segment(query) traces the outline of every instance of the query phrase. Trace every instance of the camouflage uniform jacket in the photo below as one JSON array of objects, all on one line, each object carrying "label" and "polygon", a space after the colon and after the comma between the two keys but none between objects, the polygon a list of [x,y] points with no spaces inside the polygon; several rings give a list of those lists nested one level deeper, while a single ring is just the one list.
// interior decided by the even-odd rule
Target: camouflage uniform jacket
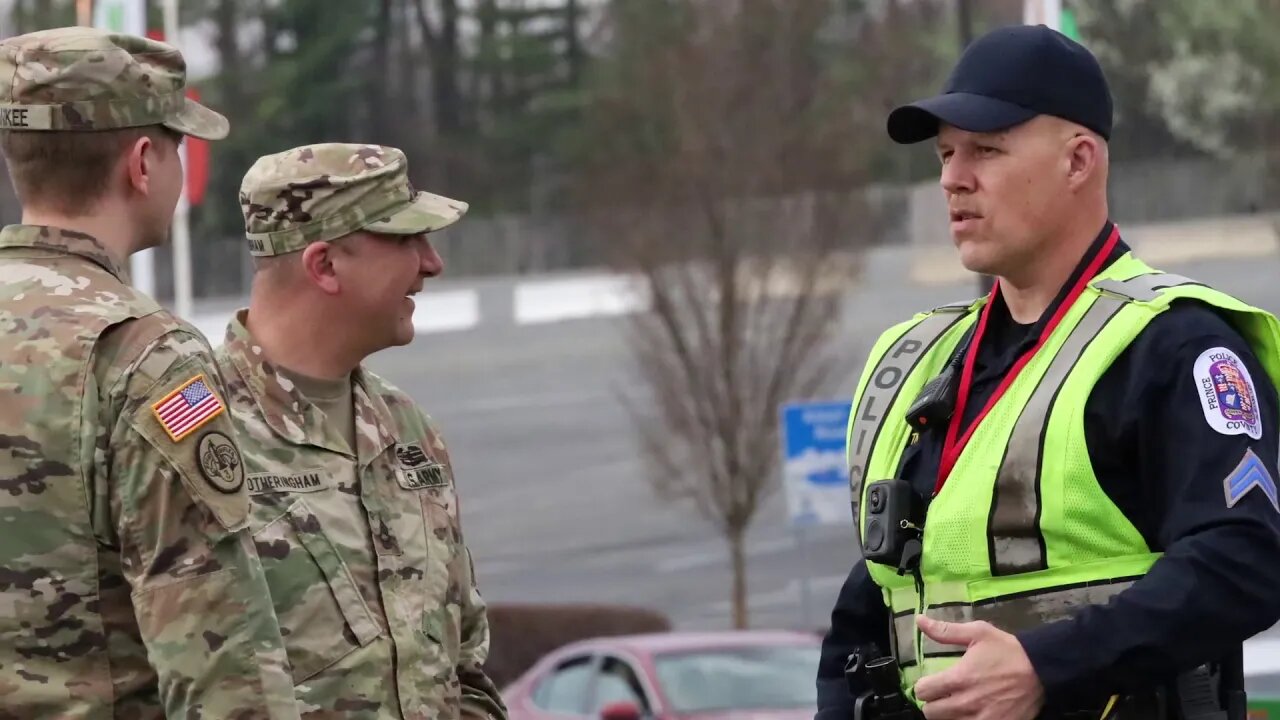
[{"label": "camouflage uniform jacket", "polygon": [[[178,718],[297,718],[280,633],[266,595],[265,580],[247,529],[248,503],[238,451],[210,347],[198,333],[125,284],[123,271],[91,236],[47,227],[11,226],[0,231],[0,466],[0,718],[79,720]],[[154,407],[171,399],[184,404],[183,388],[208,400],[184,420],[164,419]]]},{"label": "camouflage uniform jacket", "polygon": [[506,712],[493,683],[481,672],[490,641],[485,606],[475,586],[471,559],[460,530],[457,498],[447,451],[432,423],[406,395],[363,367],[354,373],[352,386],[356,443],[353,457],[341,432],[264,359],[245,326],[243,310],[231,322],[217,358],[228,383],[232,410],[240,430],[253,509],[252,527],[283,633],[301,710],[306,718],[445,720],[462,717],[502,719]]}]

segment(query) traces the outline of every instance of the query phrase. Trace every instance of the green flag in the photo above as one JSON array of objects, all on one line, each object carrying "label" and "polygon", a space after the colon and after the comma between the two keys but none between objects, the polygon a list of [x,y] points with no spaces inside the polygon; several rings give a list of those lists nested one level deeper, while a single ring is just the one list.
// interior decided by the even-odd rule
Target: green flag
[{"label": "green flag", "polygon": [[1075,14],[1073,10],[1064,8],[1061,12],[1060,19],[1060,31],[1066,36],[1077,42],[1081,41]]}]

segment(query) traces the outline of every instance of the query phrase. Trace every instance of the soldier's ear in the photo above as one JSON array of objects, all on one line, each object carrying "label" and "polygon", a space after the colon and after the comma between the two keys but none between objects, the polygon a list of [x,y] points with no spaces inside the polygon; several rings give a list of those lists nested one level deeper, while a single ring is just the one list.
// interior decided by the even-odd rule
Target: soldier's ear
[{"label": "soldier's ear", "polygon": [[312,284],[326,294],[335,295],[341,293],[341,284],[334,261],[336,253],[336,247],[328,242],[313,242],[303,250],[301,259],[304,273]]},{"label": "soldier's ear", "polygon": [[149,194],[156,180],[154,176],[155,168],[155,149],[153,140],[144,134],[128,145],[124,159],[126,180],[130,191],[145,196]]}]

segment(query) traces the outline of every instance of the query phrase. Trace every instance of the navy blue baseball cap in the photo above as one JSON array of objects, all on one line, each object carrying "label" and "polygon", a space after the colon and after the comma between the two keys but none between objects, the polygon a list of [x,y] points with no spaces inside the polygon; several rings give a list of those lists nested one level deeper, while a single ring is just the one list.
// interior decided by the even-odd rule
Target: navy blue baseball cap
[{"label": "navy blue baseball cap", "polygon": [[893,141],[907,145],[937,136],[940,122],[971,132],[998,132],[1028,121],[1038,115],[1051,115],[1079,124],[1109,140],[1112,128],[1113,104],[1106,77],[1095,57],[1080,44],[1045,25],[1020,25],[996,29],[977,39],[965,50],[945,85],[943,94],[896,108],[888,117],[887,130]]}]

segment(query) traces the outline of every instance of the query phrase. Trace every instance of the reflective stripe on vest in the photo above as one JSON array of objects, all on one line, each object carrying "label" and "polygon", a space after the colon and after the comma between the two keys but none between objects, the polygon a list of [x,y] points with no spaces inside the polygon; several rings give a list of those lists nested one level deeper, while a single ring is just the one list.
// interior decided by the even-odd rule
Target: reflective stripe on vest
[{"label": "reflective stripe on vest", "polygon": [[1151,273],[1123,281],[1109,280],[1097,282],[1096,287],[1118,297],[1104,295],[1097,298],[1063,344],[1017,420],[997,476],[989,529],[991,572],[995,576],[1035,571],[1048,567],[1045,542],[1039,527],[1040,509],[1039,483],[1043,449],[1043,432],[1056,395],[1088,345],[1129,300],[1147,301],[1156,299],[1156,289],[1192,283],[1185,277],[1164,273]]},{"label": "reflective stripe on vest", "polygon": [[1202,284],[1182,276],[1170,273],[1156,272],[1137,276],[1123,281],[1111,279],[1100,281],[1094,284],[1098,289],[1139,302],[1149,302],[1155,300],[1159,294],[1157,290],[1187,285],[1198,285]]},{"label": "reflective stripe on vest", "polygon": [[[1156,299],[1159,289],[1194,283],[1183,276],[1166,273],[1151,273],[1124,280],[1097,281],[1096,287],[1106,293],[1096,299],[1065,340],[1018,417],[996,477],[988,535],[992,577],[1047,569],[1046,545],[1039,526],[1041,514],[1039,486],[1043,449],[1043,433],[1056,396],[1087,347],[1129,301],[1146,302]],[[989,621],[1012,633],[1070,617],[1082,607],[1105,602],[1134,583],[1136,577],[1105,582],[1053,588],[972,603],[955,602],[930,605],[926,612],[930,617],[951,622]],[[915,632],[901,632],[909,626],[914,628],[915,614],[906,611],[894,616],[898,656],[915,655]],[[963,650],[938,644],[922,635],[923,658],[963,656]]]},{"label": "reflective stripe on vest", "polygon": [[997,474],[988,533],[992,574],[997,576],[1039,570],[1047,567],[1045,542],[1039,527],[1040,509],[1039,481],[1043,448],[1043,432],[1051,408],[1061,386],[1089,343],[1125,304],[1125,300],[1103,296],[1095,301],[1065,341],[1019,416],[1010,437],[1006,453]]},{"label": "reflective stripe on vest", "polygon": [[892,631],[894,635],[894,653],[900,667],[908,667],[916,665],[915,646],[916,625],[914,608],[894,613]]},{"label": "reflective stripe on vest", "polygon": [[1047,568],[1048,564],[1044,551],[1044,539],[1039,528],[1039,475],[1044,447],[1043,432],[1053,401],[1084,349],[1124,306],[1126,301],[1148,302],[1156,299],[1158,289],[1196,283],[1182,276],[1168,273],[1149,273],[1121,281],[1110,279],[1096,283],[1096,288],[1117,297],[1099,296],[1062,346],[1021,414],[1009,439],[1009,446],[996,477],[996,489],[988,535],[991,546],[991,575],[1009,575]]},{"label": "reflective stripe on vest", "polygon": [[870,377],[858,406],[853,409],[854,417],[849,435],[850,448],[849,477],[855,527],[860,521],[858,503],[861,499],[867,464],[883,423],[883,413],[893,405],[903,382],[938,339],[949,329],[965,317],[972,303],[954,303],[937,308],[906,332],[886,351]]},{"label": "reflective stripe on vest", "polygon": [[[1056,621],[1067,619],[1086,606],[1105,604],[1114,596],[1131,586],[1138,578],[1132,577],[1099,583],[1092,583],[1071,587],[1060,587],[973,603],[950,603],[931,606],[926,612],[930,618],[950,622],[988,621],[1006,632],[1014,634]],[[965,649],[937,643],[923,635],[923,656],[928,657],[949,657],[962,656]]]}]

